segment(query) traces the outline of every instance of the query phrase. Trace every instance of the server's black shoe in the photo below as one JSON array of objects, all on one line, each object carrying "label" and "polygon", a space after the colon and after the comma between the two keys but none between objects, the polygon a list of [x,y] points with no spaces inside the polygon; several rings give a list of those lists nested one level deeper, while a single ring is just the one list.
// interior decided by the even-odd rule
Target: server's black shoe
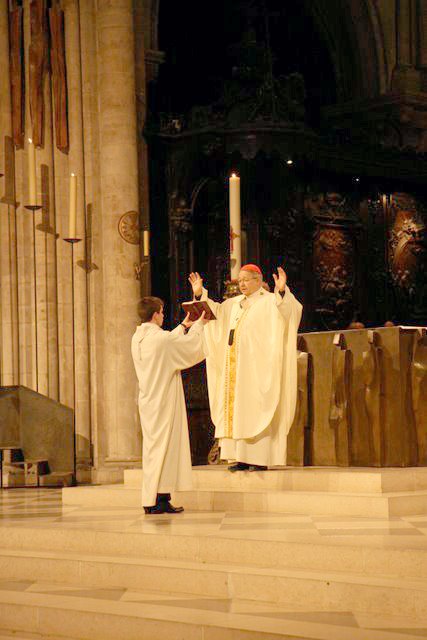
[{"label": "server's black shoe", "polygon": [[249,466],[249,470],[250,472],[257,471],[264,471],[268,469],[268,467],[267,466],[259,465],[251,465]]},{"label": "server's black shoe", "polygon": [[242,462],[237,462],[234,464],[229,466],[228,469],[231,472],[242,471],[247,470],[250,468],[249,464]]},{"label": "server's black shoe", "polygon": [[157,504],[153,506],[144,506],[144,510],[145,514],[161,514],[165,513],[165,509],[163,504]]},{"label": "server's black shoe", "polygon": [[175,507],[169,502],[164,505],[164,512],[167,513],[181,513],[184,511],[184,507]]}]

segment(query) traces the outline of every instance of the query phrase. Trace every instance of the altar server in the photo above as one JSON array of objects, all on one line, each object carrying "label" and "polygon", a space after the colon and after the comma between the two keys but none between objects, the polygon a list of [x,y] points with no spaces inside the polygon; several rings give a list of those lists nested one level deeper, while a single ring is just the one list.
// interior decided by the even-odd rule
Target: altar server
[{"label": "altar server", "polygon": [[143,439],[143,471],[142,504],[147,514],[171,513],[183,512],[183,507],[174,507],[170,502],[170,493],[175,490],[192,490],[192,469],[185,400],[181,376],[181,371],[204,360],[203,343],[204,314],[197,322],[191,322],[188,317],[171,332],[162,329],[164,318],[163,301],[156,297],[144,297],[139,304],[138,309],[142,324],[138,326],[132,340],[131,350],[139,385],[139,408]]},{"label": "altar server", "polygon": [[220,440],[221,458],[236,461],[229,467],[230,471],[263,470],[270,466],[286,464],[286,451],[287,435],[291,427],[295,411],[297,390],[297,332],[302,312],[302,306],[288,288],[285,271],[280,267],[273,276],[275,283],[274,294],[264,290],[261,270],[257,265],[249,264],[242,267],[238,280],[241,294],[218,304],[210,299],[198,272],[190,273],[189,280],[196,299],[207,300],[217,319],[205,327],[206,357],[210,408],[212,420],[216,428],[215,434]]}]

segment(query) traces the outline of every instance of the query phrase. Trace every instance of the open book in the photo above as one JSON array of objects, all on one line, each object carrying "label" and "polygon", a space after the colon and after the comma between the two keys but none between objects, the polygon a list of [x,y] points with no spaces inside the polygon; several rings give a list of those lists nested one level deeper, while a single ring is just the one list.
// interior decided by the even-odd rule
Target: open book
[{"label": "open book", "polygon": [[205,312],[205,318],[208,320],[212,320],[217,319],[206,301],[191,301],[182,303],[182,307],[185,313],[190,313],[190,320],[193,321],[197,320],[201,315],[204,310]]}]

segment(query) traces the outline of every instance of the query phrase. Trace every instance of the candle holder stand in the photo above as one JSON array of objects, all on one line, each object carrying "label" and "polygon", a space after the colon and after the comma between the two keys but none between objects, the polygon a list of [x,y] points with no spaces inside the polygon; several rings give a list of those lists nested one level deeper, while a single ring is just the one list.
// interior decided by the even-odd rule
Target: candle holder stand
[{"label": "candle holder stand", "polygon": [[[38,393],[38,314],[37,307],[38,303],[37,290],[37,283],[36,260],[36,237],[35,216],[33,215],[32,223],[33,222],[32,228],[33,230],[33,277],[34,297],[35,323],[35,384],[36,390]],[[24,208],[34,214],[37,211],[42,209],[42,205],[24,205]]]},{"label": "candle holder stand", "polygon": [[75,328],[75,289],[74,266],[74,245],[79,242],[81,242],[81,238],[64,238],[64,241],[71,245],[71,283],[72,305],[72,343],[73,347],[72,352],[72,366],[73,388],[73,408],[74,456],[74,475],[75,481],[77,484],[77,445],[76,422],[76,372],[75,368],[76,362]]}]

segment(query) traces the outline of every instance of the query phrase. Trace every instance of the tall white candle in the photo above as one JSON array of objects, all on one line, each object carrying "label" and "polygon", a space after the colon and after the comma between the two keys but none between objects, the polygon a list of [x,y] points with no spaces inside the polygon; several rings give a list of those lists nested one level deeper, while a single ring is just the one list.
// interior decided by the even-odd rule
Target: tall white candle
[{"label": "tall white candle", "polygon": [[33,206],[37,206],[37,197],[36,174],[36,168],[35,147],[32,139],[28,139],[28,169],[29,191],[29,205]]},{"label": "tall white candle", "polygon": [[69,201],[69,232],[68,237],[71,239],[76,238],[76,225],[77,203],[77,176],[73,172],[70,176]]},{"label": "tall white candle", "polygon": [[143,247],[144,257],[149,257],[150,255],[150,234],[149,230],[144,230],[143,233]]},{"label": "tall white candle", "polygon": [[237,279],[241,268],[241,218],[240,195],[240,178],[233,173],[229,180],[229,195],[230,217],[230,251],[231,273],[231,279]]}]

